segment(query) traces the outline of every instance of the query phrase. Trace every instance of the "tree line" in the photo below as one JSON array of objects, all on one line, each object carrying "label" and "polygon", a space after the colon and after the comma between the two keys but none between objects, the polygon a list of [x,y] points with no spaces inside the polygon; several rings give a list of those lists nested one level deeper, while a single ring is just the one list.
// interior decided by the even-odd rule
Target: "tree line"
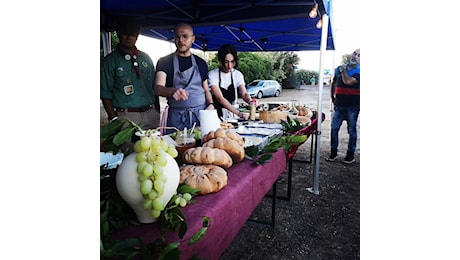
[{"label": "tree line", "polygon": [[[295,52],[239,52],[238,55],[239,61],[238,68],[243,74],[247,84],[254,80],[277,80],[283,88],[296,88],[303,84],[307,85],[311,84],[312,81],[317,83],[319,78],[319,72],[297,68],[301,60]],[[209,70],[216,68],[219,65],[217,57],[217,52],[212,52],[213,54],[207,57],[201,52],[194,51],[194,53],[205,59],[208,64]],[[119,41],[115,32],[111,32],[112,44],[112,50],[114,50]],[[342,64],[349,62],[349,55],[343,55],[342,60]],[[103,58],[102,37],[101,38],[101,59]]]}]

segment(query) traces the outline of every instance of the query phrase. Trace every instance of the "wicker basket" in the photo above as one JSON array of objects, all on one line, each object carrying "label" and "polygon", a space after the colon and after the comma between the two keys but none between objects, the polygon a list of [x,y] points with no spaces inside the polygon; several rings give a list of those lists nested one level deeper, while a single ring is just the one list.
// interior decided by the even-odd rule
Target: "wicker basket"
[{"label": "wicker basket", "polygon": [[282,119],[283,120],[286,121],[287,119],[287,113],[277,110],[273,111],[259,111],[259,119],[263,121],[265,123],[280,123]]}]

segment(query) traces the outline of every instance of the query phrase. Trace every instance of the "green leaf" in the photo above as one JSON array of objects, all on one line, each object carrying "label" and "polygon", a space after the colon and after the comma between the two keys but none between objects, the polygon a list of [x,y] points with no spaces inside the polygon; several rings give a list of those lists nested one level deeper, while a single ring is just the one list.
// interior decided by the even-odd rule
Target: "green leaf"
[{"label": "green leaf", "polygon": [[188,227],[186,222],[185,221],[181,223],[179,227],[178,235],[180,239],[183,239],[184,236],[187,231]]},{"label": "green leaf", "polygon": [[298,118],[295,118],[294,121],[295,122],[297,126],[302,126],[303,125],[302,122],[299,121]]},{"label": "green leaf", "polygon": [[308,137],[305,135],[290,135],[289,138],[289,142],[292,143],[300,144],[305,142],[306,141]]},{"label": "green leaf", "polygon": [[[280,123],[284,129],[288,128],[289,127],[289,123],[283,120],[280,122]],[[288,117],[289,119],[289,116]]]},{"label": "green leaf", "polygon": [[262,149],[260,153],[273,153],[277,151],[282,145],[284,142],[284,137],[282,138],[277,137],[277,138],[270,140],[268,144]]},{"label": "green leaf", "polygon": [[194,244],[200,240],[205,234],[208,228],[206,227],[201,228],[197,233],[196,233],[192,236],[188,243],[188,245],[190,245]]},{"label": "green leaf", "polygon": [[182,184],[177,188],[177,192],[182,194],[189,193],[192,195],[198,194],[197,193],[201,190],[197,188],[192,188],[192,187],[186,184]]},{"label": "green leaf", "polygon": [[171,259],[179,259],[180,252],[179,247],[178,249],[180,243],[178,242],[174,242],[176,243],[171,243],[166,246],[159,255],[158,259],[160,260]]},{"label": "green leaf", "polygon": [[121,254],[126,256],[126,260],[134,259],[133,258],[134,256],[142,254],[140,252],[136,251],[132,251],[124,250],[124,253],[126,254]]},{"label": "green leaf", "polygon": [[134,256],[142,254],[141,253],[138,249],[134,249],[128,248],[126,249],[124,249],[118,252],[118,255],[123,256],[125,256],[125,259],[128,260],[132,259]]},{"label": "green leaf", "polygon": [[109,123],[100,128],[100,139],[105,139],[115,134],[120,131],[123,126],[125,122],[124,120],[116,120],[114,121]]},{"label": "green leaf", "polygon": [[119,149],[120,149],[120,146],[115,145],[113,142],[113,137],[111,137],[104,141],[102,152],[103,151],[108,152],[112,152],[113,154],[117,154]]},{"label": "green leaf", "polygon": [[162,213],[163,218],[164,228],[162,225],[162,229],[167,230],[175,230],[178,226],[184,222],[185,222],[185,218],[180,208],[176,206],[163,211],[163,215]]},{"label": "green leaf", "polygon": [[245,150],[245,154],[246,158],[247,158],[251,159],[256,157],[259,153],[259,148],[255,146],[249,146],[251,147],[246,147]]},{"label": "green leaf", "polygon": [[210,225],[210,218],[203,216],[202,219],[202,228],[196,233],[192,236],[188,243],[188,245],[194,244],[195,243],[199,241],[205,234],[207,230]]},{"label": "green leaf", "polygon": [[130,127],[121,131],[114,136],[113,143],[116,145],[121,145],[131,139],[136,129],[136,127]]},{"label": "green leaf", "polygon": [[109,225],[108,221],[104,221],[102,225],[102,236],[105,237],[109,232]]},{"label": "green leaf", "polygon": [[178,219],[183,220],[185,218],[183,214],[183,213],[179,207],[177,207],[173,209],[171,213],[175,216],[177,216]]},{"label": "green leaf", "polygon": [[123,240],[117,241],[116,241],[111,248],[112,251],[120,251],[129,248],[131,248],[138,244],[140,240],[137,238],[131,238]]},{"label": "green leaf", "polygon": [[174,212],[170,215],[172,215],[172,222],[175,223],[179,223],[185,221],[185,218],[182,212],[179,208],[180,207],[176,207],[176,212]]},{"label": "green leaf", "polygon": [[210,218],[209,218],[205,216],[203,216],[202,219],[202,226],[205,227],[209,227],[210,223]]},{"label": "green leaf", "polygon": [[278,151],[278,150],[282,145],[282,143],[274,143],[270,145],[268,145],[262,149],[263,150],[259,153],[273,153],[277,151]]},{"label": "green leaf", "polygon": [[274,155],[270,154],[266,153],[268,154],[264,154],[261,156],[256,160],[256,164],[262,164],[266,162],[267,161],[271,160],[273,156]]}]

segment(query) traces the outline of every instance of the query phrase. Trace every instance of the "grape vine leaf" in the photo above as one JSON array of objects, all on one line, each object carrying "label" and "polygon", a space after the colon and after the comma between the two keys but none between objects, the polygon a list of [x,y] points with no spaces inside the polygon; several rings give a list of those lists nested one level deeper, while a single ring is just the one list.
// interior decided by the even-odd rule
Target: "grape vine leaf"
[{"label": "grape vine leaf", "polygon": [[179,247],[180,242],[174,242],[176,243],[172,243],[168,244],[160,254],[158,257],[159,260],[175,259],[179,259],[180,252]]},{"label": "grape vine leaf", "polygon": [[197,242],[205,235],[208,228],[210,224],[210,219],[207,217],[202,217],[202,228],[196,233],[192,236],[188,243],[188,245],[191,245],[196,243]]},{"label": "grape vine leaf", "polygon": [[129,140],[133,135],[136,130],[136,127],[129,127],[127,128],[122,130],[115,135],[113,139],[113,143],[118,146],[122,145],[123,144]]},{"label": "grape vine leaf", "polygon": [[125,122],[122,120],[116,120],[114,121],[109,123],[105,125],[100,128],[100,138],[101,140],[105,140],[111,136],[112,136],[119,132],[122,128]]}]

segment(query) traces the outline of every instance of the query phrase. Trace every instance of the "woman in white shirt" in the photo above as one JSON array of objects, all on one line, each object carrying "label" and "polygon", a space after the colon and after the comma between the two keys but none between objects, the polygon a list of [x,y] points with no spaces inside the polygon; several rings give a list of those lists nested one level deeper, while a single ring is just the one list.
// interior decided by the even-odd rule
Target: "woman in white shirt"
[{"label": "woman in white shirt", "polygon": [[219,116],[226,118],[233,118],[233,114],[240,118],[247,119],[247,114],[243,113],[238,110],[238,92],[244,101],[248,103],[250,102],[251,98],[246,89],[244,77],[240,71],[235,68],[238,66],[238,58],[236,48],[230,44],[225,44],[220,47],[217,55],[220,65],[219,67],[209,72],[208,77],[208,84],[213,95],[213,102]]}]

